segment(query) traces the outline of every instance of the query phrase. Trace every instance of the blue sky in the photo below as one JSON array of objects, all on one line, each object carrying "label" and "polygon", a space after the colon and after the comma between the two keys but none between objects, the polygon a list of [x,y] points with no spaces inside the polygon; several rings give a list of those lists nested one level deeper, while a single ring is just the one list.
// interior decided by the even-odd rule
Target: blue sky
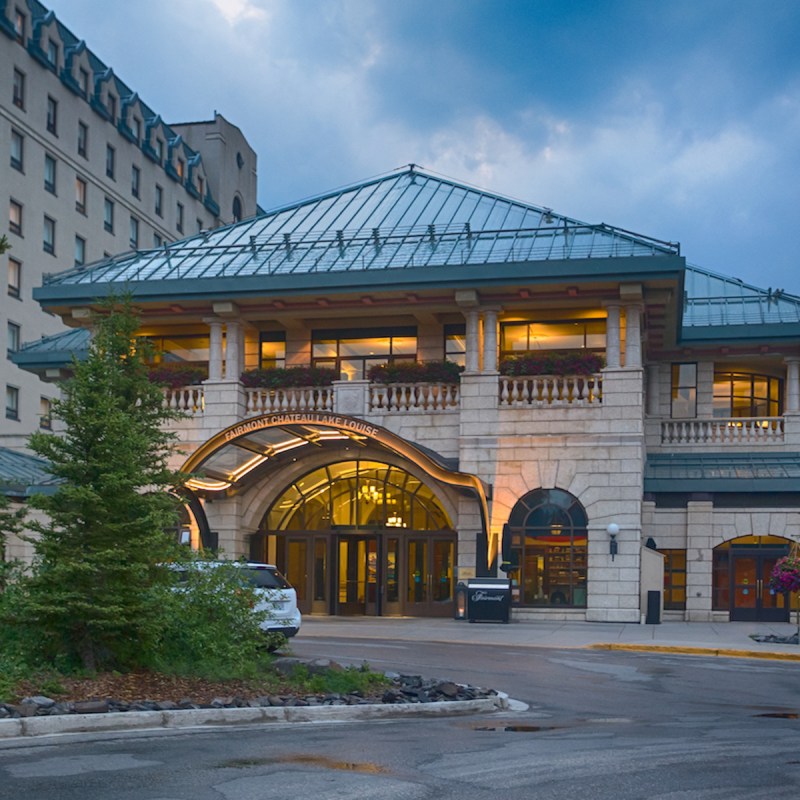
[{"label": "blue sky", "polygon": [[759,285],[800,295],[800,256],[792,242],[800,233],[800,0],[337,0],[143,0],[112,4],[105,0],[49,0],[55,14],[153,108],[171,122],[210,118],[215,109],[241,128],[259,156],[259,201],[266,209],[413,163],[458,180],[550,208],[588,222],[603,222],[680,243],[689,262]]}]

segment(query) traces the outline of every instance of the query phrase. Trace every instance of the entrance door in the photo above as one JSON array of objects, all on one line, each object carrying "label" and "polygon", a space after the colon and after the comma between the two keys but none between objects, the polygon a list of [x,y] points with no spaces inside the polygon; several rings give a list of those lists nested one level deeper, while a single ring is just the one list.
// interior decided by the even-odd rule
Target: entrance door
[{"label": "entrance door", "polygon": [[337,545],[338,559],[337,589],[338,613],[344,615],[376,615],[378,611],[378,571],[379,557],[377,536],[339,536]]},{"label": "entrance door", "polygon": [[405,541],[405,613],[409,615],[428,616],[449,616],[453,614],[454,585],[455,539],[451,537],[417,535],[413,534]]},{"label": "entrance door", "polygon": [[730,617],[731,621],[789,621],[789,610],[785,594],[772,592],[769,587],[770,577],[776,562],[784,553],[775,554],[767,552],[753,553],[740,553],[732,552],[731,584],[731,606]]}]

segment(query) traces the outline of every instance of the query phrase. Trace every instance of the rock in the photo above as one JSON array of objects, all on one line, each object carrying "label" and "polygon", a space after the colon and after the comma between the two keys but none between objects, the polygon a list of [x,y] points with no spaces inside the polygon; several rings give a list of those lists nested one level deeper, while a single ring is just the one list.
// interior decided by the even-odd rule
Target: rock
[{"label": "rock", "polygon": [[31,703],[42,709],[49,709],[55,705],[56,701],[48,697],[40,695],[28,697],[22,699],[21,703],[26,704]]},{"label": "rock", "polygon": [[86,714],[107,713],[109,710],[109,703],[105,700],[91,700],[87,701],[78,701],[72,704],[73,713],[80,714]]},{"label": "rock", "polygon": [[292,675],[297,668],[306,665],[299,658],[289,657],[279,657],[274,660],[273,665],[274,669],[280,673],[287,676]]},{"label": "rock", "polygon": [[163,711],[170,710],[174,710],[179,708],[178,704],[172,701],[161,701],[156,703],[157,709]]},{"label": "rock", "polygon": [[344,671],[342,665],[329,659],[321,658],[310,661],[305,665],[311,675],[323,673],[327,671]]},{"label": "rock", "polygon": [[450,681],[442,681],[435,685],[435,691],[443,695],[448,698],[454,698],[458,695],[459,687],[454,683]]},{"label": "rock", "polygon": [[269,706],[276,707],[282,707],[286,704],[284,699],[281,697],[272,695],[268,697]]},{"label": "rock", "polygon": [[18,718],[23,718],[35,716],[37,712],[38,708],[35,704],[29,703],[22,703],[18,704],[6,704],[6,708],[10,711],[12,716]]},{"label": "rock", "polygon": [[214,708],[220,708],[231,707],[234,702],[234,697],[215,697],[211,702],[210,706]]}]

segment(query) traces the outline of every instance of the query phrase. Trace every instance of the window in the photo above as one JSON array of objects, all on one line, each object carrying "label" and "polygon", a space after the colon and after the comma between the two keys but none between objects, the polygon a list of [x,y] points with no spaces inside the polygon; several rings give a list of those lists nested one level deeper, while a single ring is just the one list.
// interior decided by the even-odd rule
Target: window
[{"label": "window", "polygon": [[694,418],[697,414],[697,365],[693,363],[685,363],[683,364],[672,364],[671,395],[671,417],[678,419]]},{"label": "window", "polygon": [[44,397],[40,397],[40,404],[39,419],[40,417],[39,427],[43,429],[50,430],[52,426],[52,402],[50,398]]},{"label": "window", "polygon": [[19,420],[19,388],[10,385],[6,385],[6,419]]},{"label": "window", "polygon": [[44,190],[52,194],[56,194],[56,160],[52,155],[45,153],[44,172]]},{"label": "window", "polygon": [[25,74],[15,68],[13,75],[13,92],[12,96],[14,105],[23,110],[25,109]]},{"label": "window", "polygon": [[262,332],[260,335],[260,355],[259,366],[262,369],[275,368],[281,368],[285,367],[285,353],[286,349],[285,344],[286,334],[282,332]]},{"label": "window", "polygon": [[22,236],[23,212],[23,206],[13,199],[10,201],[9,212],[9,228],[12,233]]},{"label": "window", "polygon": [[88,98],[89,94],[89,74],[87,70],[83,68],[79,68],[79,86],[82,94],[84,98]]},{"label": "window", "polygon": [[162,187],[156,184],[155,189],[155,212],[159,217],[163,217],[163,191]]},{"label": "window", "polygon": [[50,66],[56,69],[58,65],[59,50],[59,46],[57,42],[51,38],[48,40],[46,57]]},{"label": "window", "polygon": [[382,364],[402,362],[415,362],[417,351],[417,336],[415,327],[388,328],[353,330],[320,330],[312,332],[312,366],[331,368],[348,380],[366,379],[370,367]]},{"label": "window", "polygon": [[134,197],[139,198],[140,196],[141,173],[140,168],[135,165],[132,165],[131,180],[131,192]]},{"label": "window", "polygon": [[57,135],[57,121],[58,103],[52,96],[48,96],[46,108],[46,127],[48,131],[54,135]]},{"label": "window", "polygon": [[717,371],[714,375],[713,400],[713,417],[777,417],[783,414],[783,380],[766,375]]},{"label": "window", "polygon": [[20,171],[24,170],[24,136],[17,131],[12,129],[11,134],[11,140],[10,163],[11,167]]},{"label": "window", "polygon": [[153,246],[156,247],[161,247],[163,243],[163,239],[162,238],[158,233],[154,233],[153,236]]},{"label": "window", "polygon": [[9,356],[20,349],[21,333],[20,325],[10,321],[7,321],[7,353]]},{"label": "window", "polygon": [[133,117],[131,121],[131,131],[136,142],[138,143],[141,138],[141,122],[137,117]]},{"label": "window", "polygon": [[177,162],[176,171],[179,179],[183,180],[184,177],[185,165],[184,161],[178,157]]},{"label": "window", "polygon": [[77,145],[78,153],[81,157],[87,158],[88,148],[88,126],[82,122],[78,122],[78,141]]},{"label": "window", "polygon": [[204,228],[203,226],[203,222],[200,218],[196,218],[196,229],[198,233],[199,233],[203,232]]},{"label": "window", "polygon": [[115,149],[112,145],[107,145],[106,150],[106,165],[105,169],[107,178],[115,179]]},{"label": "window", "polygon": [[17,42],[24,45],[26,30],[26,16],[19,8],[15,8],[14,25],[14,32]]},{"label": "window", "polygon": [[21,287],[22,263],[15,259],[9,257],[8,264],[8,295],[15,298],[20,298]]},{"label": "window", "polygon": [[163,162],[163,155],[164,145],[163,140],[157,139],[155,145],[155,149],[159,165]]},{"label": "window", "polygon": [[577,498],[561,489],[538,489],[527,494],[514,506],[509,517],[509,525],[503,539],[502,554],[512,585],[512,602],[522,606],[562,606],[585,607],[587,596],[587,514]]},{"label": "window", "polygon": [[501,359],[543,350],[590,350],[602,353],[605,349],[605,338],[606,322],[601,319],[588,320],[560,321],[534,323],[528,322],[502,322],[500,327],[501,339]]},{"label": "window", "polygon": [[75,239],[74,266],[84,266],[86,259],[86,240],[82,237],[76,234]]},{"label": "window", "polygon": [[232,208],[233,222],[237,222],[241,221],[243,212],[242,209],[242,203],[240,198],[238,195],[234,197],[233,202]]},{"label": "window", "polygon": [[75,187],[75,209],[80,213],[86,215],[87,211],[87,184],[85,180],[78,176],[76,176]]},{"label": "window", "polygon": [[132,216],[130,218],[130,227],[129,244],[132,249],[138,249],[139,241],[139,221],[136,217]]},{"label": "window", "polygon": [[466,346],[466,326],[462,323],[455,324],[445,324],[444,329],[445,344],[444,344],[445,360],[455,363],[461,366],[465,366]]},{"label": "window", "polygon": [[686,606],[686,549],[661,549],[657,551],[664,555],[664,610],[684,610]]},{"label": "window", "polygon": [[183,233],[184,221],[184,206],[179,201],[176,205],[176,228],[179,233]]},{"label": "window", "polygon": [[43,222],[43,250],[51,255],[55,255],[56,223],[56,221],[46,215],[45,214]]},{"label": "window", "polygon": [[202,176],[198,176],[197,183],[198,194],[199,194],[201,200],[203,200],[205,187],[204,180]]},{"label": "window", "polygon": [[110,199],[107,196],[104,201],[104,229],[108,232],[113,233],[114,227],[114,202]]},{"label": "window", "polygon": [[117,97],[109,92],[107,104],[107,109],[111,122],[114,123],[116,122],[117,110]]}]

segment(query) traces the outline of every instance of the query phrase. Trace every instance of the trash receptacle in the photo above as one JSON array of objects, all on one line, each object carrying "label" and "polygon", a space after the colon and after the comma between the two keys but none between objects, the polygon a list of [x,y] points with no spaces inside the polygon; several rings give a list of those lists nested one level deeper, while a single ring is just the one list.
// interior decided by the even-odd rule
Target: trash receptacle
[{"label": "trash receptacle", "polygon": [[510,579],[492,578],[477,578],[468,580],[467,587],[467,617],[469,622],[484,621],[493,621],[508,623],[510,618],[511,594],[511,583]]},{"label": "trash receptacle", "polygon": [[647,601],[646,624],[660,624],[661,620],[661,592],[656,590],[649,590],[647,593]]},{"label": "trash receptacle", "polygon": [[467,585],[464,581],[459,581],[456,586],[455,593],[454,619],[459,620],[463,620],[467,618]]}]

